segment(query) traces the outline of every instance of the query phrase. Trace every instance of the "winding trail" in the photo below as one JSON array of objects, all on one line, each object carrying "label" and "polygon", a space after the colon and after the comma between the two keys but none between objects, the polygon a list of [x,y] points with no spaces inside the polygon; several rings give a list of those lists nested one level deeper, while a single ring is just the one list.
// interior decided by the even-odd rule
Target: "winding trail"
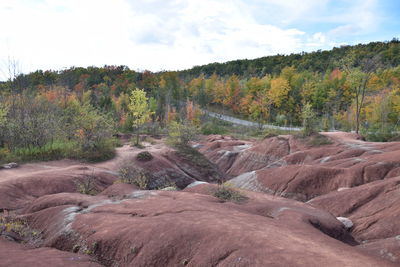
[{"label": "winding trail", "polygon": [[[253,127],[259,127],[259,124],[257,123],[246,120],[244,120],[229,116],[209,111],[205,110],[203,110],[205,114],[206,114],[211,117],[219,119],[225,121],[233,123],[239,125]],[[267,124],[263,124],[262,128],[269,129],[276,129],[290,131],[299,131],[303,128],[297,127],[286,127],[278,126]]]}]

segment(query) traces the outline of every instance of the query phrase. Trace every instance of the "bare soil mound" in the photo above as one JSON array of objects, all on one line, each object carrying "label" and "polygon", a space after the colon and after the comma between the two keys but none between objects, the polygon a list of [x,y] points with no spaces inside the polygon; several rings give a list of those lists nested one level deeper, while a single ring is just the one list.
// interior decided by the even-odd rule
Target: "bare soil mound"
[{"label": "bare soil mound", "polygon": [[75,254],[70,252],[66,252],[51,248],[32,248],[13,242],[4,239],[0,237],[0,257],[1,259],[0,266],[27,267],[25,266],[40,267],[46,267],[50,266],[59,267],[69,266],[84,267],[96,267],[103,266],[93,261],[88,255]]},{"label": "bare soil mound", "polygon": [[235,178],[230,182],[241,188],[257,191],[271,193],[304,201],[346,187],[354,187],[377,180],[392,178],[400,175],[400,142],[387,144],[358,141],[356,135],[341,133],[327,133],[331,140],[325,144],[314,144],[308,140],[290,136],[281,136],[269,138],[256,142],[248,142],[244,144],[237,140],[232,141],[223,137],[214,136],[211,141],[207,140],[200,149],[209,159],[214,161],[219,167]]},{"label": "bare soil mound", "polygon": [[314,206],[326,210],[339,217],[345,217],[351,220],[354,225],[350,231],[357,241],[361,243],[361,247],[372,253],[394,262],[400,263],[400,239],[399,235],[400,231],[400,177],[377,181],[360,186],[343,190],[339,192],[334,192],[312,199],[309,203]]}]

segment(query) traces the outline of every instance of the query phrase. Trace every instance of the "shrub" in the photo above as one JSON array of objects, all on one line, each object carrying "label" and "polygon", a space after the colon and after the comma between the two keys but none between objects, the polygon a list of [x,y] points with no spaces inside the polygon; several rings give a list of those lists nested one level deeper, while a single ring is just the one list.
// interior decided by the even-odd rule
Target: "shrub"
[{"label": "shrub", "polygon": [[308,104],[304,105],[302,113],[303,125],[303,135],[305,136],[309,136],[316,132],[317,132],[316,127],[315,114],[313,110],[311,104],[307,103]]},{"label": "shrub", "polygon": [[78,108],[79,115],[75,115],[75,118],[71,130],[75,133],[74,137],[82,147],[83,150],[97,150],[97,148],[105,148],[101,146],[106,145],[106,140],[111,140],[113,132],[113,123],[111,119],[103,114],[99,113],[95,108],[88,104],[84,104]]},{"label": "shrub", "polygon": [[307,146],[314,147],[318,147],[324,145],[332,144],[333,143],[331,139],[323,135],[318,133],[315,133],[309,136],[305,136],[301,134],[295,135],[296,138],[300,138]]},{"label": "shrub", "polygon": [[42,97],[34,97],[25,92],[24,94],[14,95],[2,101],[8,102],[6,116],[1,120],[7,123],[2,123],[1,135],[3,140],[11,150],[19,148],[38,147],[42,147],[58,137],[57,136],[61,133],[62,123],[62,111],[56,104],[49,101]]},{"label": "shrub", "polygon": [[272,128],[266,128],[265,130],[264,128],[263,134],[264,138],[269,138],[281,135],[287,135],[292,134],[292,131],[285,130]]},{"label": "shrub", "polygon": [[367,128],[362,128],[361,130],[361,134],[365,137],[367,141],[380,142],[385,142],[392,141],[396,140],[396,137],[398,137],[398,132],[397,132],[395,127],[391,127],[387,125],[379,124],[373,124],[373,125]]},{"label": "shrub", "polygon": [[241,192],[231,187],[230,185],[229,185],[226,184],[218,186],[218,187],[213,193],[214,196],[220,199],[220,200],[227,201],[238,202],[236,203],[242,202],[248,199],[248,197],[246,196]]},{"label": "shrub", "polygon": [[94,174],[94,172],[91,173],[93,174],[84,174],[82,180],[76,180],[75,182],[77,189],[78,192],[82,194],[92,195],[96,195],[98,192],[96,188],[96,178]]},{"label": "shrub", "polygon": [[178,189],[175,183],[171,181],[168,181],[159,186],[158,187],[157,189],[159,190],[166,191],[177,191]]},{"label": "shrub", "polygon": [[149,161],[153,159],[153,155],[149,152],[148,151],[145,151],[138,153],[136,157],[137,160],[142,161]]},{"label": "shrub", "polygon": [[284,114],[280,114],[276,116],[275,120],[277,125],[281,126],[285,126],[287,123],[287,118]]},{"label": "shrub", "polygon": [[164,134],[166,134],[165,133],[161,127],[159,123],[146,123],[142,128],[142,133],[155,137],[158,137]]},{"label": "shrub", "polygon": [[180,144],[185,145],[196,138],[198,134],[198,130],[191,122],[179,123],[175,121],[173,121],[169,123],[168,128],[168,142],[173,145],[177,145]]},{"label": "shrub", "polygon": [[309,141],[307,143],[309,146],[316,147],[324,145],[332,144],[333,142],[327,137],[323,135],[319,134],[315,134],[311,136]]},{"label": "shrub", "polygon": [[177,155],[197,166],[201,168],[209,168],[212,164],[205,156],[194,148],[188,145],[184,145],[180,144],[176,146],[175,145]]},{"label": "shrub", "polygon": [[141,168],[135,166],[131,163],[128,161],[124,161],[126,162],[123,162],[119,169],[119,174],[120,178],[123,183],[131,184],[135,185],[139,187],[139,189],[144,190],[149,189],[149,184],[150,176],[146,171]]},{"label": "shrub", "polygon": [[14,240],[15,241],[23,243],[28,243],[34,246],[39,246],[42,241],[42,236],[40,232],[30,228],[26,220],[21,218],[17,218],[17,217],[13,215],[6,216],[2,215],[4,216],[0,216],[0,235],[5,236]]},{"label": "shrub", "polygon": [[322,130],[326,132],[329,131],[330,127],[330,121],[328,117],[324,117],[322,118],[321,119],[321,126]]},{"label": "shrub", "polygon": [[227,133],[228,132],[226,128],[224,126],[214,122],[205,122],[201,127],[201,133],[205,135],[218,134],[222,135]]},{"label": "shrub", "polygon": [[0,164],[7,163],[12,161],[16,161],[16,157],[10,152],[11,151],[5,148],[0,148]]},{"label": "shrub", "polygon": [[109,159],[114,156],[114,149],[117,144],[117,140],[112,138],[113,124],[111,118],[101,113],[88,103],[81,104],[79,101],[69,101],[67,107],[63,108],[41,96],[33,97],[27,94],[11,96],[8,102],[12,103],[7,110],[7,124],[1,125],[0,134],[0,145],[8,148],[0,153],[0,161],[20,161],[43,160],[52,160],[64,158],[82,159],[90,161],[99,161]]},{"label": "shrub", "polygon": [[90,162],[98,162],[110,159],[114,157],[115,155],[115,143],[112,138],[107,140],[102,140],[101,142],[95,143],[93,145],[90,149],[86,149],[86,150],[81,148],[75,151],[76,154],[70,156],[70,158],[81,159],[83,159]]},{"label": "shrub", "polygon": [[131,140],[134,140],[132,141],[131,142],[131,146],[132,146],[136,147],[140,149],[144,149],[146,147],[139,142],[136,142],[136,138],[135,138]]}]

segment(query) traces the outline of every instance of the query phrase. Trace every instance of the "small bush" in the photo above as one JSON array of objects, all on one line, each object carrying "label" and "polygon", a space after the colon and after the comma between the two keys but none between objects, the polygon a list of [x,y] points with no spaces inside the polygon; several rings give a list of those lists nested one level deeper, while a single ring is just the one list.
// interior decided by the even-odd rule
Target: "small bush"
[{"label": "small bush", "polygon": [[141,142],[137,143],[136,142],[135,140],[131,145],[132,146],[133,146],[139,149],[143,149],[146,147],[140,143]]},{"label": "small bush", "polygon": [[276,116],[275,120],[277,125],[280,126],[285,126],[287,123],[287,118],[284,114],[280,114]]},{"label": "small bush", "polygon": [[311,137],[311,140],[307,143],[309,146],[316,147],[326,145],[332,144],[333,142],[327,137],[319,134]]},{"label": "small bush", "polygon": [[152,145],[158,144],[157,143],[157,142],[155,138],[148,136],[146,136],[144,141],[150,143]]},{"label": "small bush", "polygon": [[8,149],[4,148],[0,148],[0,164],[11,162],[17,161],[16,158]]},{"label": "small bush", "polygon": [[157,188],[158,190],[167,191],[177,191],[178,189],[175,183],[171,181],[167,182],[169,181],[166,182]]},{"label": "small bush", "polygon": [[155,137],[157,137],[161,136],[166,133],[165,132],[161,127],[159,123],[146,123],[142,128],[142,133],[145,134]]},{"label": "small bush", "polygon": [[262,131],[264,139],[265,138],[269,138],[281,135],[289,135],[293,133],[291,131],[278,129],[272,128],[267,128]]},{"label": "small bush", "polygon": [[241,192],[235,189],[230,186],[225,184],[226,185],[222,185],[218,186],[218,187],[213,194],[213,195],[221,200],[226,201],[230,201],[240,203],[238,202],[242,202],[248,199],[248,197],[246,196]]},{"label": "small bush", "polygon": [[110,159],[112,159],[115,155],[115,141],[112,139],[108,139],[95,144],[94,144],[92,148],[88,149],[80,149],[80,148],[74,151],[71,151],[71,155],[66,157],[81,160],[85,160],[89,162],[97,162],[104,161]]},{"label": "small bush", "polygon": [[224,126],[214,122],[205,122],[201,127],[201,132],[203,135],[207,135],[216,134],[223,135],[227,133],[228,132],[226,128]]},{"label": "small bush", "polygon": [[380,142],[397,141],[395,140],[399,138],[398,130],[397,132],[395,127],[386,126],[377,124],[375,124],[367,128],[362,128],[361,130],[361,134],[365,137],[367,141]]},{"label": "small bush", "polygon": [[298,135],[295,137],[303,139],[307,146],[313,147],[317,147],[325,145],[328,145],[333,143],[331,139],[321,134],[315,133],[310,136]]},{"label": "small bush", "polygon": [[138,153],[136,157],[137,160],[142,161],[149,161],[153,159],[153,155],[149,152],[148,151],[145,151]]},{"label": "small bush", "polygon": [[188,145],[177,145],[176,147],[175,145],[177,155],[197,166],[201,168],[210,168],[211,164],[211,162],[201,153],[194,148]]},{"label": "small bush", "polygon": [[30,228],[26,220],[22,219],[23,218],[18,218],[13,215],[6,216],[2,215],[4,216],[0,216],[0,235],[17,242],[24,243],[28,243],[34,246],[39,246],[42,241],[42,236],[40,232]]},{"label": "small bush", "polygon": [[140,190],[145,190],[149,189],[149,184],[150,176],[146,171],[141,168],[134,166],[131,162],[127,161],[120,166],[119,170],[119,174],[120,178],[123,183],[132,184],[138,186]]},{"label": "small bush", "polygon": [[77,189],[78,192],[82,194],[92,195],[96,195],[98,192],[96,188],[96,178],[94,174],[94,172],[91,173],[93,174],[86,174],[82,175],[85,177],[81,180],[76,180],[75,182]]},{"label": "small bush", "polygon": [[330,128],[330,121],[328,117],[325,117],[321,118],[321,127],[323,131],[328,132]]},{"label": "small bush", "polygon": [[188,122],[183,123],[179,123],[175,121],[172,121],[168,126],[168,142],[173,145],[176,145],[180,144],[185,145],[196,138],[198,134],[198,130],[192,123]]}]

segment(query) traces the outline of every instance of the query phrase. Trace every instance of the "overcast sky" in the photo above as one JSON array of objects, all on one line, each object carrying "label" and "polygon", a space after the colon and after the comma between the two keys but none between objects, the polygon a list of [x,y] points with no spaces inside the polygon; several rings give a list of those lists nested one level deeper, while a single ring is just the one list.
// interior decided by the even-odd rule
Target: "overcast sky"
[{"label": "overcast sky", "polygon": [[268,55],[327,49],[344,44],[350,44],[389,40],[400,37],[400,1],[395,0],[230,0],[61,0],[0,0],[0,67],[3,71],[0,75],[4,80],[4,70],[9,57],[18,60],[21,71],[27,72],[39,69],[50,69],[57,70],[73,66],[81,66],[126,65],[135,70],[148,69],[154,71],[183,69],[202,64],[247,58],[254,58]]}]

